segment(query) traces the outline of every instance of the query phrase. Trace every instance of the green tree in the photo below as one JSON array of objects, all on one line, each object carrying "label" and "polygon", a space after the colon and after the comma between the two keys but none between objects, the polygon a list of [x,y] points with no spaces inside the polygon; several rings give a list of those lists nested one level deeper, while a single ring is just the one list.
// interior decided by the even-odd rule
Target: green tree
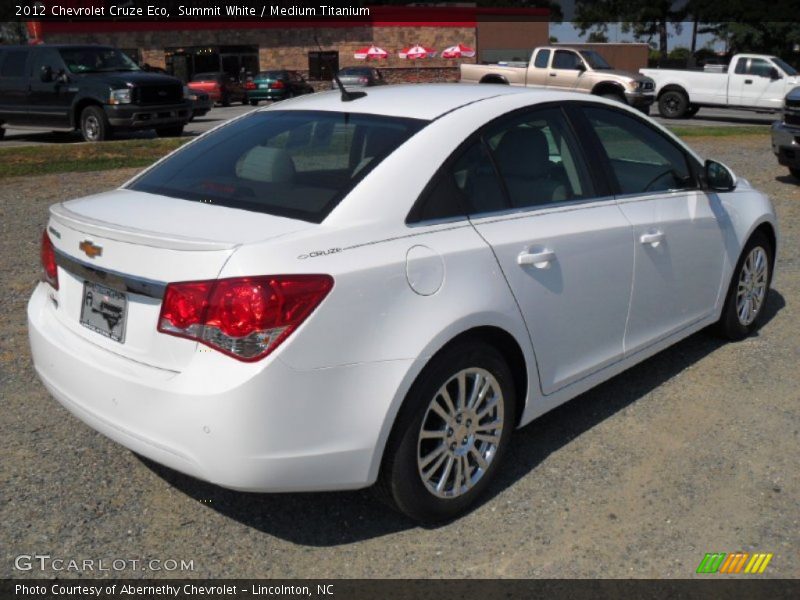
[{"label": "green tree", "polygon": [[25,24],[18,21],[12,22],[0,22],[0,44],[26,44],[28,40],[27,31]]},{"label": "green tree", "polygon": [[576,7],[575,23],[583,36],[589,31],[607,34],[609,23],[621,23],[621,28],[624,33],[632,33],[636,39],[650,41],[656,39],[661,57],[665,58],[668,53],[668,42],[670,28],[680,34],[681,23],[687,14],[687,4],[668,0],[577,0]]}]

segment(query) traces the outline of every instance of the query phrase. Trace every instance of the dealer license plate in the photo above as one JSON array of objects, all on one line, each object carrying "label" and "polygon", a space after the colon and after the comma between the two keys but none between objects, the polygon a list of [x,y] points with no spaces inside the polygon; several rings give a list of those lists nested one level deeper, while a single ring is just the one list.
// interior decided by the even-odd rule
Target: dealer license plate
[{"label": "dealer license plate", "polygon": [[93,331],[118,342],[124,343],[127,307],[127,299],[125,294],[96,283],[85,281],[83,291],[83,301],[80,318],[80,324]]}]

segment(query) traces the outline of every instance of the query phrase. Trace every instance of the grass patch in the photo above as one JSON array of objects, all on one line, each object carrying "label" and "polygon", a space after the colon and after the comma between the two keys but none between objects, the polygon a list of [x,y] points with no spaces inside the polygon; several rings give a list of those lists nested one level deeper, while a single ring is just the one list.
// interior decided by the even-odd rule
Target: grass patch
[{"label": "grass patch", "polygon": [[[82,172],[147,166],[191,139],[189,136],[180,138],[142,139],[93,143],[57,143],[35,146],[0,148],[0,178],[68,172]],[[756,135],[769,136],[769,128],[762,126],[669,126],[670,130],[681,138],[698,137],[732,137]]]},{"label": "grass patch", "polygon": [[751,135],[761,135],[766,136],[770,135],[770,127],[762,126],[667,126],[668,129],[680,137],[733,137]]},{"label": "grass patch", "polygon": [[68,172],[81,172],[146,166],[190,140],[190,137],[175,138],[132,140],[95,143],[58,143],[46,145],[5,148],[0,149],[0,178]]}]

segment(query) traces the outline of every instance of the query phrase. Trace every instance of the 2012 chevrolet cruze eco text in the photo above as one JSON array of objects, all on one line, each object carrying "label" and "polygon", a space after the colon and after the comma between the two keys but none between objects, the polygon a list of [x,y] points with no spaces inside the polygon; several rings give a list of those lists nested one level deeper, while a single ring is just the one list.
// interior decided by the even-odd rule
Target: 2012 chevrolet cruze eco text
[{"label": "2012 chevrolet cruze eco text", "polygon": [[744,337],[756,328],[768,294],[776,250],[776,217],[769,199],[717,162],[703,161],[680,140],[638,112],[614,102],[578,94],[474,85],[420,85],[377,88],[358,98],[330,91],[254,111],[203,135],[152,166],[118,190],[54,205],[42,241],[43,276],[28,304],[30,341],[36,370],[50,393],[81,420],[137,453],[182,472],[235,490],[276,492],[365,488],[374,484],[400,510],[419,520],[443,520],[465,511],[487,485],[504,455],[512,430],[709,324],[731,340]]}]

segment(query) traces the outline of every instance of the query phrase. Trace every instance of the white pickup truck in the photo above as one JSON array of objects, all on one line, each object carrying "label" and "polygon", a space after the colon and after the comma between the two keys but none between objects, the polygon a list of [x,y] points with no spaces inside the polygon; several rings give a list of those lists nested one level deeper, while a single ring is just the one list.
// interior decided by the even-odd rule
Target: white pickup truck
[{"label": "white pickup truck", "polygon": [[800,84],[797,71],[781,59],[773,56],[753,54],[736,54],[725,71],[702,71],[663,69],[640,69],[640,73],[654,80],[656,84],[656,95],[659,112],[663,118],[691,117],[702,107],[721,107],[770,112],[782,110],[784,98],[789,90]]}]

